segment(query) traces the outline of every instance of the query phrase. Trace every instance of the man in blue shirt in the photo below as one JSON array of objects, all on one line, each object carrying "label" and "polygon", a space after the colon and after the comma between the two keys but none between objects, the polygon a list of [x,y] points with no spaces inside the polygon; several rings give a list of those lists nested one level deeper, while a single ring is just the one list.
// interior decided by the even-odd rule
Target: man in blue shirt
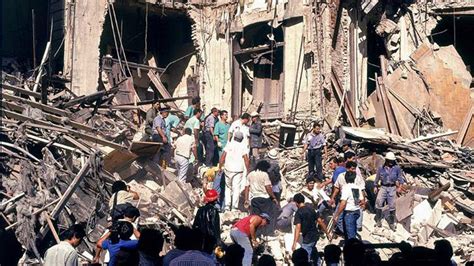
[{"label": "man in blue shirt", "polygon": [[389,215],[388,219],[389,227],[394,231],[396,230],[395,219],[395,206],[396,194],[400,187],[400,185],[404,183],[403,172],[401,168],[396,163],[396,158],[393,152],[388,152],[385,157],[385,164],[377,170],[376,177],[374,183],[375,187],[378,191],[375,207],[376,209],[376,214],[375,219],[377,228],[382,226],[382,209],[385,201],[389,207]]},{"label": "man in blue shirt", "polygon": [[340,174],[346,172],[345,163],[343,158],[337,156],[333,158],[330,164],[331,169],[335,170],[334,171],[331,180],[332,184],[335,184],[337,179]]},{"label": "man in blue shirt", "polygon": [[308,166],[309,170],[308,176],[312,176],[313,173],[316,173],[316,177],[320,180],[323,180],[322,167],[322,151],[324,148],[324,153],[327,154],[327,149],[325,137],[321,131],[320,124],[314,123],[312,131],[306,135],[303,141],[304,146],[302,154],[303,158],[307,149],[308,153],[306,158],[308,162]]},{"label": "man in blue shirt", "polygon": [[[139,238],[140,234],[137,229],[135,229],[131,223],[127,221],[120,221],[112,226],[112,229],[97,241],[97,248],[99,249],[108,250],[110,255],[109,265],[112,266],[116,265],[116,258],[117,254],[121,249],[136,250],[138,247],[138,240],[131,240],[130,238],[133,234],[137,238]],[[94,262],[98,263],[99,257],[95,256]]]},{"label": "man in blue shirt", "polygon": [[179,117],[171,113],[168,115],[169,116],[165,118],[166,126],[165,130],[166,136],[170,143],[172,143],[171,133],[172,129],[177,127],[180,122],[180,121]]}]

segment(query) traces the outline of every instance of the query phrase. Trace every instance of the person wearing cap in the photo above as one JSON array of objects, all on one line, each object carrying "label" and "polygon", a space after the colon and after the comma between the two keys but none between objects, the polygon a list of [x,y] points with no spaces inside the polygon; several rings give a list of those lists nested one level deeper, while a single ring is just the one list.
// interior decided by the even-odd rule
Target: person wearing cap
[{"label": "person wearing cap", "polygon": [[250,215],[237,221],[233,226],[230,233],[231,238],[234,243],[240,245],[245,251],[243,260],[241,264],[247,266],[252,265],[253,249],[258,247],[258,242],[256,236],[257,229],[262,228],[271,222],[269,214],[264,213],[257,215]]},{"label": "person wearing cap", "polygon": [[169,114],[169,109],[165,106],[162,108],[160,108],[160,114],[155,117],[153,122],[152,139],[155,142],[162,142],[160,149],[154,157],[153,160],[161,165],[164,165],[159,161],[165,160],[165,165],[169,163],[168,158],[169,160],[169,155],[171,148],[168,138],[166,136],[166,123],[165,119]]},{"label": "person wearing cap", "polygon": [[215,107],[211,109],[211,113],[206,117],[203,130],[203,137],[205,148],[205,165],[209,167],[213,165],[213,162],[215,150],[216,145],[214,137],[214,132],[215,124],[217,123],[219,110]]},{"label": "person wearing cap", "polygon": [[316,177],[321,180],[323,180],[322,166],[322,162],[323,148],[324,150],[324,154],[327,154],[327,150],[326,141],[325,137],[321,131],[320,125],[314,122],[312,131],[306,135],[303,141],[304,146],[303,147],[302,156],[304,156],[307,150],[308,152],[306,158],[308,162],[308,167],[309,173],[316,173]]},{"label": "person wearing cap", "polygon": [[245,201],[244,205],[246,208],[251,207],[250,213],[255,214],[267,213],[273,218],[270,226],[267,226],[264,234],[269,235],[273,234],[277,215],[277,211],[279,208],[279,202],[273,192],[271,182],[267,172],[271,165],[266,160],[261,160],[256,164],[256,169],[248,174],[247,179],[247,185],[245,189]]},{"label": "person wearing cap", "polygon": [[194,220],[193,225],[194,228],[198,228],[204,235],[209,237],[213,239],[217,244],[221,244],[221,236],[220,222],[219,211],[216,205],[219,195],[217,191],[213,189],[205,191],[204,202],[207,203],[203,206],[199,207]]},{"label": "person wearing cap", "polygon": [[216,124],[214,128],[214,138],[217,144],[217,148],[219,159],[221,157],[228,140],[228,133],[230,126],[230,125],[227,120],[228,120],[228,112],[225,110],[221,110],[219,113],[219,120]]},{"label": "person wearing cap", "polygon": [[262,147],[263,138],[262,133],[262,124],[260,118],[260,116],[258,112],[255,111],[250,114],[252,122],[250,126],[249,125],[250,142],[249,140],[250,146],[250,151],[251,159],[252,163],[256,163],[256,161],[260,159],[260,155],[259,151]]},{"label": "person wearing cap", "polygon": [[241,193],[245,188],[246,184],[246,175],[249,171],[250,165],[248,146],[243,143],[244,135],[240,130],[234,133],[233,140],[228,143],[219,161],[219,170],[224,170],[225,180],[225,210],[237,210],[239,205],[239,200]]},{"label": "person wearing cap", "polygon": [[151,108],[147,111],[146,115],[145,126],[145,131],[142,141],[148,141],[150,140],[153,133],[153,125],[154,119],[158,116],[160,107],[160,103],[156,102],[158,103],[154,103]]},{"label": "person wearing cap", "polygon": [[279,167],[278,154],[279,156],[278,150],[274,148],[274,149],[269,150],[266,154],[264,158],[270,165],[270,167],[267,172],[269,176],[272,186],[272,190],[279,202],[280,200],[282,191],[281,178],[280,165]]},{"label": "person wearing cap", "polygon": [[311,260],[313,257],[314,250],[319,237],[319,231],[317,225],[319,225],[323,231],[327,234],[327,228],[323,220],[314,209],[310,207],[305,204],[305,197],[301,193],[297,193],[293,198],[297,205],[298,209],[295,214],[294,219],[295,230],[294,233],[294,238],[292,248],[293,252],[295,250],[301,234],[303,238],[301,245],[301,247],[308,252],[308,258]]},{"label": "person wearing cap", "polygon": [[228,142],[230,142],[233,138],[235,133],[240,131],[243,135],[244,139],[243,138],[243,142],[248,148],[249,144],[249,138],[250,136],[248,124],[249,123],[251,118],[250,114],[246,113],[243,113],[240,117],[240,119],[238,119],[232,123],[229,129],[228,134]]},{"label": "person wearing cap", "polygon": [[378,191],[375,207],[376,209],[376,214],[375,219],[377,228],[382,226],[382,209],[385,202],[387,202],[389,209],[388,223],[390,228],[395,231],[396,230],[395,219],[395,207],[396,193],[400,190],[400,186],[404,183],[403,172],[401,168],[396,163],[396,158],[394,152],[387,152],[384,165],[380,167],[377,171],[376,176],[374,183],[375,187]]}]

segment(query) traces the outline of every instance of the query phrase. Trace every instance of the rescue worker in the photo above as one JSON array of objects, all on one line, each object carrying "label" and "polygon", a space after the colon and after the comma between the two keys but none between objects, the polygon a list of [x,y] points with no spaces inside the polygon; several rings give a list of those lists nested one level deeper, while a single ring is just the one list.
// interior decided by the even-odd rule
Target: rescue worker
[{"label": "rescue worker", "polygon": [[220,222],[219,211],[216,206],[219,195],[217,191],[212,189],[206,191],[204,199],[206,205],[199,207],[197,212],[193,223],[193,227],[197,228],[205,235],[212,238],[213,242],[219,244],[221,243],[221,236]]},{"label": "rescue worker", "polygon": [[209,167],[213,165],[213,162],[216,144],[213,136],[214,134],[214,129],[216,124],[218,120],[218,116],[219,110],[215,107],[211,109],[211,113],[206,117],[204,126],[203,131],[203,137],[205,148],[205,165]]},{"label": "rescue worker", "polygon": [[262,135],[262,124],[260,118],[260,116],[258,112],[255,111],[251,113],[251,118],[252,122],[249,128],[250,138],[250,153],[252,165],[255,165],[256,161],[260,159],[260,150],[262,147],[263,136]]},{"label": "rescue worker", "polygon": [[160,103],[156,103],[146,112],[145,132],[142,138],[142,141],[150,141],[153,133],[153,122],[155,118],[159,113]]},{"label": "rescue worker", "polygon": [[385,157],[385,164],[377,170],[376,177],[374,182],[375,190],[378,190],[375,207],[376,209],[376,214],[375,219],[377,228],[382,226],[382,209],[385,201],[389,207],[389,212],[388,221],[390,229],[396,231],[395,218],[395,207],[396,193],[401,190],[401,186],[404,182],[403,173],[402,169],[396,163],[396,158],[394,152],[388,152]]},{"label": "rescue worker", "polygon": [[303,159],[307,150],[308,152],[306,158],[308,162],[309,173],[308,176],[312,176],[312,173],[316,173],[316,177],[321,180],[323,180],[322,165],[322,151],[324,147],[324,153],[327,154],[327,149],[325,136],[322,134],[321,129],[319,124],[314,123],[312,131],[308,134],[306,136],[303,141],[304,146],[302,153]]},{"label": "rescue worker", "polygon": [[227,122],[228,118],[228,112],[225,110],[221,110],[219,114],[220,118],[220,119],[216,124],[214,128],[214,137],[217,144],[218,155],[219,157],[217,158],[220,158],[223,152],[228,140],[228,133],[230,126],[231,125]]},{"label": "rescue worker", "polygon": [[162,144],[160,149],[154,157],[153,160],[161,165],[165,167],[169,165],[169,161],[171,149],[171,146],[169,140],[166,136],[166,123],[165,119],[169,116],[169,108],[165,106],[159,109],[159,115],[156,116],[153,121],[152,134],[152,142],[161,142]]}]

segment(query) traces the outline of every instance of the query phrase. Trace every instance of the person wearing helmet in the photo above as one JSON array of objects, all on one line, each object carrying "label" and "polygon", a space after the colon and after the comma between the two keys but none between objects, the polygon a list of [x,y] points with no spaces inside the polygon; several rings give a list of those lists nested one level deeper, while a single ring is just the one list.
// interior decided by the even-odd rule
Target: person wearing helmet
[{"label": "person wearing helmet", "polygon": [[401,168],[396,163],[396,158],[394,152],[388,152],[385,157],[385,164],[377,170],[376,177],[374,182],[375,188],[378,192],[375,205],[376,210],[376,214],[375,219],[377,227],[381,227],[383,215],[382,214],[382,209],[385,201],[389,207],[389,215],[387,220],[391,229],[395,231],[396,230],[395,219],[395,208],[396,192],[400,189],[400,185],[404,183],[403,172]]},{"label": "person wearing helmet", "polygon": [[213,243],[220,244],[221,242],[221,236],[220,222],[219,211],[216,205],[219,198],[219,194],[215,189],[210,189],[205,192],[204,202],[207,203],[203,206],[199,207],[197,212],[193,223],[193,227],[198,229],[207,237],[212,238]]}]

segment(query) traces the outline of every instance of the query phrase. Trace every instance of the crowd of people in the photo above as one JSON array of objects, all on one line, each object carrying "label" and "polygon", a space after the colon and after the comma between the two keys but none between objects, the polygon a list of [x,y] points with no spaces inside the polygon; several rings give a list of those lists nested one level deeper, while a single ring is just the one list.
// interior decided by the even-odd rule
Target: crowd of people
[{"label": "crowd of people", "polygon": [[[330,159],[331,176],[324,172],[323,158],[328,159],[328,146],[320,125],[315,123],[309,133],[304,136],[302,156],[308,163],[308,175],[300,178],[305,187],[289,199],[282,199],[281,172],[279,166],[279,152],[275,149],[262,150],[263,128],[258,112],[244,113],[230,124],[227,111],[214,108],[206,116],[201,108],[200,98],[196,97],[181,119],[171,114],[169,107],[156,105],[147,113],[144,139],[162,143],[161,147],[152,160],[164,167],[175,165],[178,182],[186,182],[195,175],[202,177],[204,204],[197,210],[192,227],[175,227],[174,249],[163,255],[163,244],[168,241],[159,230],[138,227],[139,210],[130,203],[140,196],[130,189],[124,181],[116,181],[112,187],[112,196],[109,203],[110,213],[110,226],[98,241],[94,259],[95,263],[106,262],[111,265],[276,265],[273,255],[261,252],[262,244],[260,236],[273,237],[283,233],[293,233],[292,254],[291,259],[294,265],[380,265],[380,257],[363,242],[359,233],[362,229],[364,208],[375,212],[376,226],[382,226],[382,221],[387,220],[389,228],[396,230],[394,202],[404,183],[403,171],[396,163],[397,157],[391,152],[386,152],[384,164],[378,167],[371,177],[364,177],[358,166],[357,157],[350,140],[342,139],[335,143],[340,153]],[[439,241],[434,250],[403,244],[401,250],[389,259],[393,266],[416,261],[425,261],[427,265],[451,265],[452,249],[448,241]],[[74,249],[86,234],[74,225],[65,236],[66,240],[48,250],[44,261],[63,261],[65,265],[73,265],[77,258]],[[233,223],[227,244],[221,238],[221,215],[226,212],[245,213],[244,217]],[[335,233],[344,239],[342,248],[332,244],[325,247],[323,252],[318,252],[316,244],[322,237],[333,238]],[[199,165],[204,165],[204,174],[200,176]],[[384,216],[381,208],[388,207],[388,215]],[[184,125],[182,130],[177,130],[180,123]]]}]

